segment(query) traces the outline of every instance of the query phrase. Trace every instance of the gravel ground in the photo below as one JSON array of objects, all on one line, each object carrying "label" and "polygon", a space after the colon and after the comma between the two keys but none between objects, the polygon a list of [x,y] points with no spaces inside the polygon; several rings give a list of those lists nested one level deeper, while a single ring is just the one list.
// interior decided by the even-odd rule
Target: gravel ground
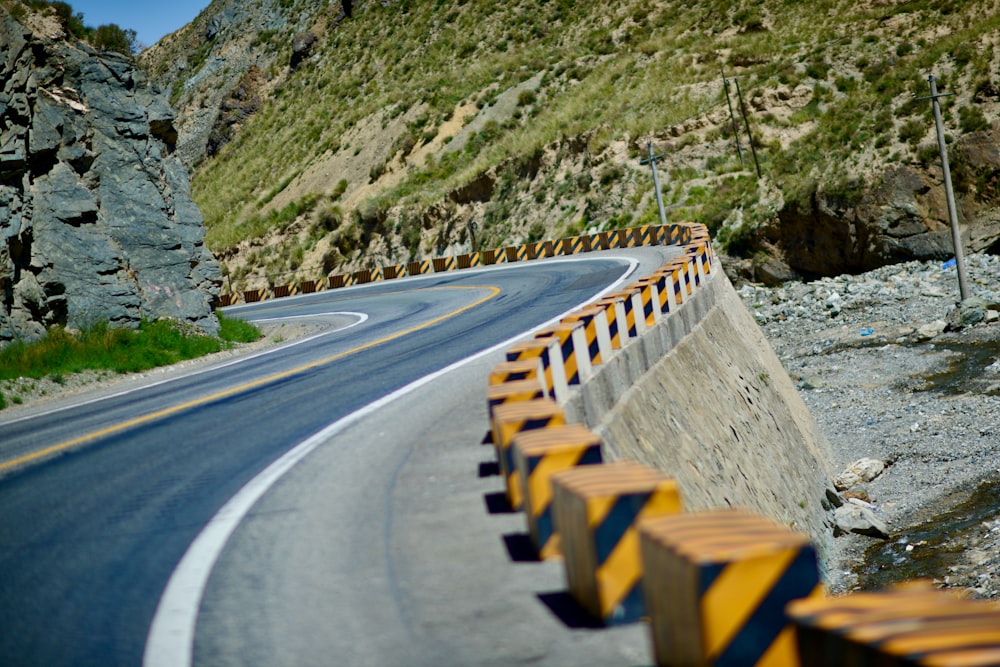
[{"label": "gravel ground", "polygon": [[[971,294],[988,302],[980,323],[937,333],[957,306],[959,287],[955,268],[936,263],[914,262],[886,267],[861,275],[830,278],[772,288],[749,284],[738,287],[739,294],[759,323],[832,446],[833,462],[837,472],[864,456],[887,462],[885,472],[856,491],[870,499],[876,515],[888,524],[889,540],[850,535],[836,539],[829,581],[834,592],[881,587],[889,582],[919,577],[930,578],[943,587],[968,589],[974,597],[1000,597],[1000,423],[1000,326],[994,304],[1000,303],[1000,256],[976,255],[966,258]],[[941,320],[923,332],[920,327]]]}]

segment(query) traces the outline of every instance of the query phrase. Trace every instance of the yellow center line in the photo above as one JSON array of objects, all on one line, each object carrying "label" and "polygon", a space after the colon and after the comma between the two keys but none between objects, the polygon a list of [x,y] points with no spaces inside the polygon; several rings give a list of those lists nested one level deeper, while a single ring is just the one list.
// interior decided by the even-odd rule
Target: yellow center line
[{"label": "yellow center line", "polygon": [[465,312],[494,298],[502,292],[499,288],[491,286],[439,286],[427,290],[448,289],[471,289],[488,290],[490,294],[467,305],[421,324],[322,359],[199,398],[122,422],[36,451],[4,462],[0,462],[0,473],[4,472],[38,459],[67,450],[75,446],[166,417],[284,379],[333,362],[348,356],[427,328]]}]

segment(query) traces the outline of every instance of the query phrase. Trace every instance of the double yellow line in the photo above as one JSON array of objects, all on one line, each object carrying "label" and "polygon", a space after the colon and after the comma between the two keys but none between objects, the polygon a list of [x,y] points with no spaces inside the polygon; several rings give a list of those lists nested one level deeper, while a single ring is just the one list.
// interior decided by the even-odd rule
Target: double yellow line
[{"label": "double yellow line", "polygon": [[79,445],[141,425],[171,416],[184,411],[254,389],[333,362],[348,356],[377,346],[427,328],[474,308],[498,296],[502,290],[492,286],[440,286],[426,289],[426,291],[443,289],[488,290],[490,294],[465,306],[418,325],[325,358],[183,403],[144,415],[58,443],[4,462],[0,462],[0,474],[39,459],[68,450]]}]

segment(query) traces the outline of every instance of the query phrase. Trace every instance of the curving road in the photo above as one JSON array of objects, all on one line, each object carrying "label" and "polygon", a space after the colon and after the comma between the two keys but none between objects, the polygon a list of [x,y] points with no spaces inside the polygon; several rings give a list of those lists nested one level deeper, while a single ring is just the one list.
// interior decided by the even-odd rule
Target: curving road
[{"label": "curving road", "polygon": [[478,444],[487,426],[483,396],[486,374],[510,339],[553,319],[631,274],[649,272],[675,249],[648,249],[429,276],[256,304],[229,311],[248,320],[307,317],[328,323],[332,330],[276,349],[117,394],[12,419],[0,413],[0,665],[211,665],[357,665],[648,664],[647,638],[639,626],[602,630],[574,627],[574,618],[560,618],[560,564],[518,562],[524,524],[520,514],[490,514],[489,495],[502,487],[498,478],[489,476],[490,449]]}]

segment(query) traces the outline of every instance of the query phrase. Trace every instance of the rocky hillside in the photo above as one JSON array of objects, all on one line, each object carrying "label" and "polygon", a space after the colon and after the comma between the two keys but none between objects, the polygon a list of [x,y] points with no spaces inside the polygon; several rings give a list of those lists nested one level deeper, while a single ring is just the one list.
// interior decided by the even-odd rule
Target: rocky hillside
[{"label": "rocky hillside", "polygon": [[[179,108],[179,151],[191,167],[193,196],[205,213],[209,245],[220,257],[234,289],[280,283],[327,272],[469,249],[468,222],[477,223],[476,241],[487,246],[658,220],[649,169],[639,164],[650,143],[660,153],[668,219],[705,222],[730,252],[745,258],[734,270],[771,279],[856,272],[904,260],[948,257],[950,244],[932,119],[927,75],[952,96],[942,99],[966,243],[971,250],[1000,251],[1000,74],[996,45],[1000,32],[998,0],[761,1],[731,0],[614,0],[598,3],[563,0],[365,0],[214,0],[193,23],[141,54],[142,65]],[[739,125],[739,156],[723,83],[723,73]],[[745,106],[750,134],[739,116]]]},{"label": "rocky hillside", "polygon": [[219,327],[210,306],[221,281],[218,263],[204,245],[203,215],[191,200],[187,170],[173,152],[177,139],[173,113],[129,57],[109,52],[99,53],[81,43],[71,44],[50,13],[35,13],[19,3],[0,4],[0,206],[0,343],[37,338],[52,324],[78,328],[106,320],[120,326],[136,326],[142,318],[170,317],[191,322],[211,333]]}]

